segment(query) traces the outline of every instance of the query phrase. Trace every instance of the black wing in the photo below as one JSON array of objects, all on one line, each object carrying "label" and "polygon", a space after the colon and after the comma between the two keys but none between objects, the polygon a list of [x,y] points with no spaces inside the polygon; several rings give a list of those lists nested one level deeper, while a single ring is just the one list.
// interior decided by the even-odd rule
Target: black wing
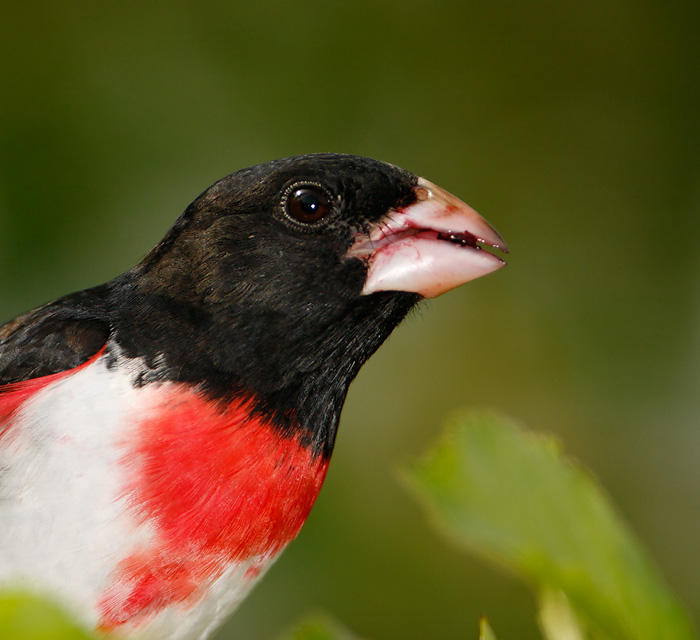
[{"label": "black wing", "polygon": [[98,287],[70,295],[26,313],[0,327],[0,386],[56,373],[74,368],[85,362],[105,345],[110,335],[110,323],[107,311],[108,290],[105,284]]}]

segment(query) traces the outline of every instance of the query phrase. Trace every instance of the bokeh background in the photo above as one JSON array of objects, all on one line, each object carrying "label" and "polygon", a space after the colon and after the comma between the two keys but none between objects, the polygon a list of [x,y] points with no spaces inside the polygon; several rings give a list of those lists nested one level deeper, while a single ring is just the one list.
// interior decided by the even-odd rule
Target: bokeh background
[{"label": "bokeh background", "polygon": [[504,2],[471,1],[153,2],[112,2],[3,2],[0,6],[0,314],[3,320],[54,297],[107,280],[137,262],[193,198],[210,183],[233,170],[277,157],[315,151],[340,151],[376,157],[409,168],[459,195],[487,217],[511,243],[510,267],[427,304],[406,322],[362,371],[350,392],[328,481],[305,529],[218,637],[267,640],[311,610],[327,611],[361,634],[378,639],[475,638],[478,615],[486,613],[500,639],[536,638],[534,599],[519,582],[477,559],[457,554],[433,534],[418,508],[395,481],[400,463],[417,455],[435,438],[443,417],[457,406],[491,406],[559,438],[600,479],[695,619],[700,619],[700,259],[695,245],[700,229],[700,6],[697,2],[620,0]]}]

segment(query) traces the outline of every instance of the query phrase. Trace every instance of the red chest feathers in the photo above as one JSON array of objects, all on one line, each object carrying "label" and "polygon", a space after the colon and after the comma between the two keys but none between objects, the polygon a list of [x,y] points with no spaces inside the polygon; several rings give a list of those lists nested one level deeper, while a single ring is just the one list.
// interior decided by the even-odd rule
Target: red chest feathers
[{"label": "red chest feathers", "polygon": [[153,615],[166,606],[181,603],[188,607],[204,595],[203,589],[234,563],[252,563],[248,575],[253,578],[267,559],[273,558],[299,532],[319,492],[325,476],[328,461],[304,447],[293,437],[284,437],[270,425],[251,415],[244,404],[232,404],[224,409],[179,385],[158,388],[156,403],[135,427],[124,463],[128,470],[127,498],[137,522],[148,525],[155,533],[154,541],[137,550],[121,562],[101,602],[102,628],[108,630],[126,622]]}]

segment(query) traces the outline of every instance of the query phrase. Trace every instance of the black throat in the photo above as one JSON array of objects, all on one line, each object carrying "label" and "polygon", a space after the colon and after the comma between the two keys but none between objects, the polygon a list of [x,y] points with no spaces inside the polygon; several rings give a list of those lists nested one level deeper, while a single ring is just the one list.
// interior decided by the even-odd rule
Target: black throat
[{"label": "black throat", "polygon": [[[420,296],[412,293],[390,292],[355,297],[351,300],[335,300],[330,292],[325,304],[313,304],[301,298],[294,307],[277,302],[267,305],[261,304],[262,295],[257,296],[257,304],[216,301],[209,310],[194,286],[188,288],[179,283],[177,297],[152,287],[142,272],[137,279],[126,274],[112,283],[112,334],[124,356],[143,358],[148,369],[135,382],[139,385],[168,381],[192,384],[224,407],[234,400],[249,399],[257,413],[273,424],[286,437],[296,436],[316,453],[328,457],[332,453],[340,415],[349,386],[361,367],[419,300]],[[193,299],[181,294],[192,290]],[[318,292],[311,292],[313,300],[318,300]]]}]

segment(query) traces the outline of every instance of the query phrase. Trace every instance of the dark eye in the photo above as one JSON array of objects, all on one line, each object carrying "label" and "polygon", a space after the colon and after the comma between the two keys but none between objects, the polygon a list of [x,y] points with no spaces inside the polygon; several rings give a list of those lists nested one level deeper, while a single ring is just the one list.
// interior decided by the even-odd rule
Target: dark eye
[{"label": "dark eye", "polygon": [[308,224],[317,222],[323,218],[331,212],[331,204],[326,193],[319,188],[310,186],[293,189],[287,199],[286,208],[288,215],[296,221]]}]

